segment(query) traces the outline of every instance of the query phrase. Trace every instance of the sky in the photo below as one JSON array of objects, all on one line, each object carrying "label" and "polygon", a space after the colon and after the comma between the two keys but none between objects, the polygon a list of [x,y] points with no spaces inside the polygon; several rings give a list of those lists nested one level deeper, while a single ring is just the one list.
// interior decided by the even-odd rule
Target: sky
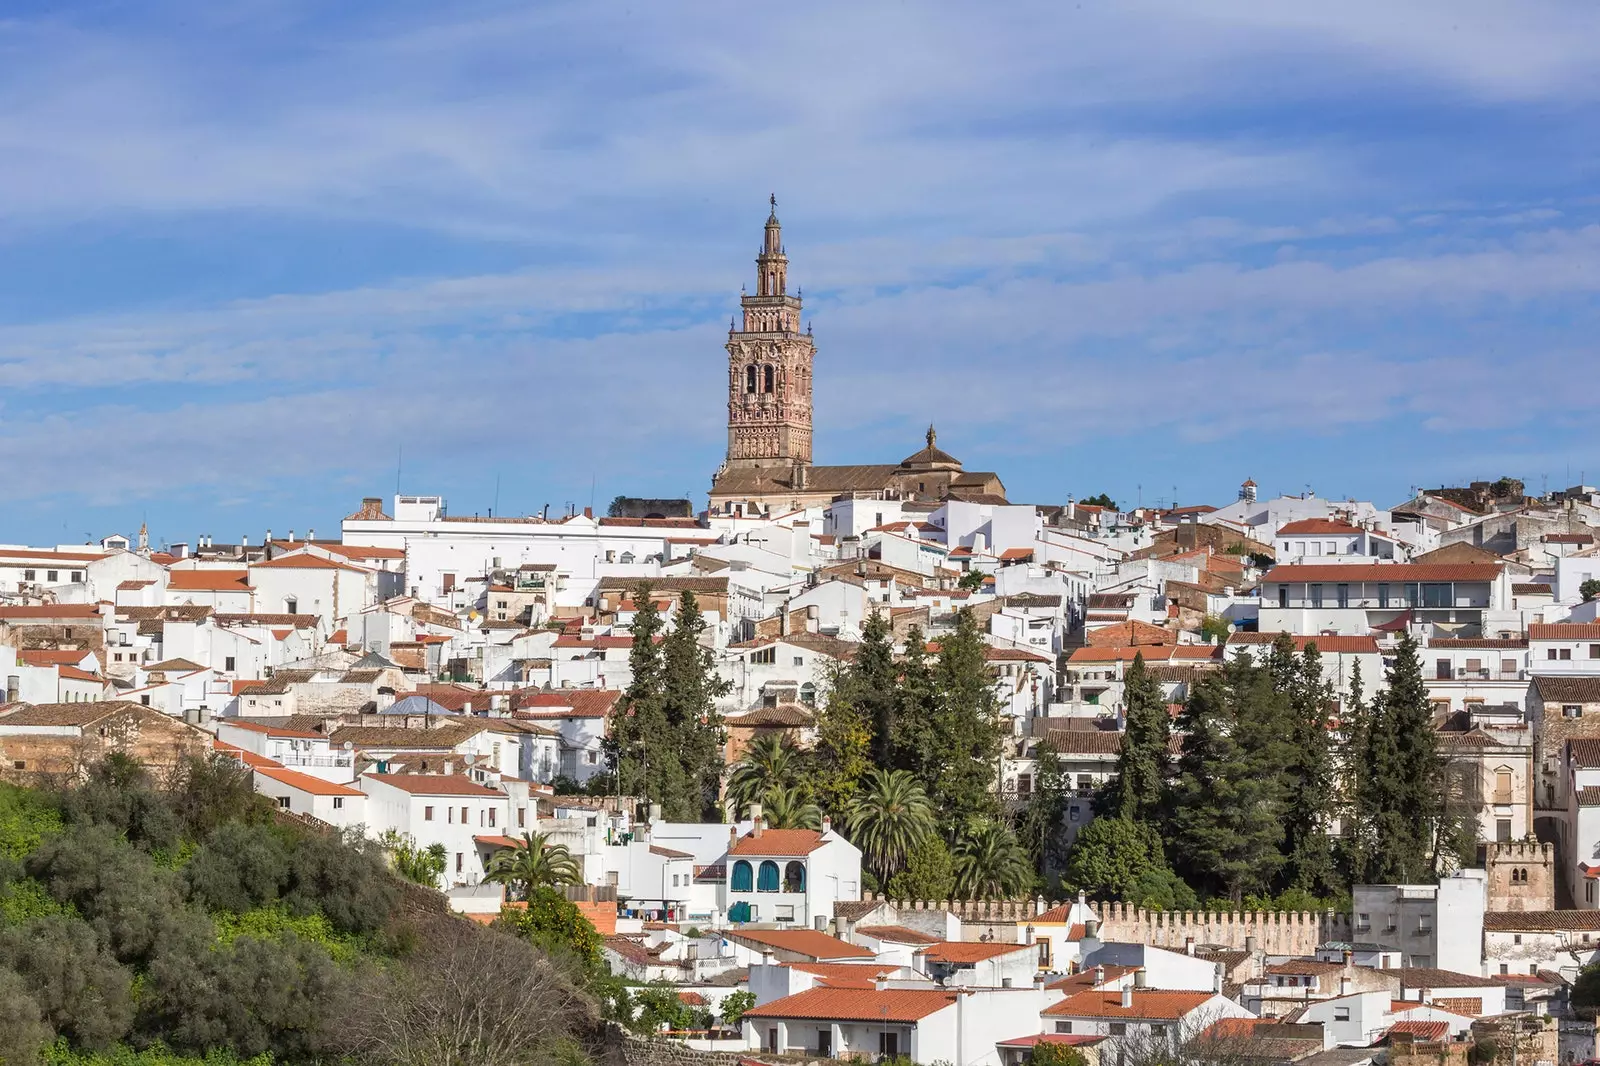
[{"label": "sky", "polygon": [[602,507],[615,495],[704,497],[725,448],[726,328],[757,251],[771,193],[816,340],[816,462],[893,462],[919,448],[928,423],[968,468],[999,471],[1012,501],[1048,503],[1105,491],[1123,504],[1228,503],[1247,476],[1264,491],[1400,502],[1416,487],[1516,475],[1534,491],[1600,478],[1593,403],[1600,394],[1600,62],[1600,5],[1575,2],[1159,0],[869,3],[343,2],[10,1],[0,7],[0,500],[0,543],[76,543],[148,524],[156,543],[336,528],[366,495],[438,493],[456,513]]}]

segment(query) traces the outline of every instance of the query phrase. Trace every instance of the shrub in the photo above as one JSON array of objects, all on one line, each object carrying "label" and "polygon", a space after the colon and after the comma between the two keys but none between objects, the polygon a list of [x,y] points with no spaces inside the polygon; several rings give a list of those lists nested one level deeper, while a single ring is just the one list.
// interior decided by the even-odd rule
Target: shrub
[{"label": "shrub", "polygon": [[281,837],[269,828],[233,823],[220,826],[195,853],[185,871],[191,898],[212,910],[242,912],[270,904],[277,900],[290,875],[289,848]]},{"label": "shrub", "polygon": [[344,838],[307,833],[298,839],[291,855],[289,883],[283,898],[293,912],[303,914],[322,912],[338,931],[361,935],[377,932],[388,920],[399,900],[399,889],[371,845],[354,837]]},{"label": "shrub", "polygon": [[13,971],[0,969],[0,1061],[9,1066],[32,1066],[40,1060],[45,1047],[54,1040],[55,1035],[43,1018],[43,1013],[37,1002],[30,996],[26,981]]},{"label": "shrub", "polygon": [[75,1045],[94,1050],[110,1049],[130,1031],[134,1012],[130,990],[133,975],[100,946],[93,930],[81,920],[58,916],[34,919],[0,936],[0,961],[27,980],[30,993],[56,1031],[70,1038]]}]

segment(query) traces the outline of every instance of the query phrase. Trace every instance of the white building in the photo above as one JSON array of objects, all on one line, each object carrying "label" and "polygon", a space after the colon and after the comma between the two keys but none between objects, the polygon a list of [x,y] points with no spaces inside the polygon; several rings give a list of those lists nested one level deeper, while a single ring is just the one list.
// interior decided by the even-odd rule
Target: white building
[{"label": "white building", "polygon": [[286,768],[256,765],[252,767],[256,791],[273,799],[281,810],[312,817],[341,828],[351,828],[365,825],[367,795],[358,789]]},{"label": "white building", "polygon": [[1481,974],[1484,915],[1487,907],[1487,878],[1484,870],[1459,870],[1436,885],[1356,885],[1352,892],[1354,939],[1399,951],[1405,967],[1432,968],[1466,974]]},{"label": "white building", "polygon": [[728,850],[726,861],[727,878],[724,910],[731,922],[792,924],[807,927],[832,918],[837,902],[860,900],[861,851],[834,831],[825,818],[823,830],[765,829],[758,820],[749,833],[737,839]]},{"label": "white building", "polygon": [[1259,621],[1261,631],[1294,633],[1364,635],[1373,629],[1398,625],[1435,625],[1455,636],[1509,636],[1521,625],[1511,606],[1510,581],[1503,566],[1496,564],[1323,563],[1279,565],[1262,576]]},{"label": "white building", "polygon": [[411,838],[420,850],[437,843],[444,845],[448,863],[440,888],[481,884],[490,856],[509,842],[505,834],[512,820],[510,797],[504,792],[478,784],[461,774],[365,774],[356,783],[367,796],[367,823],[370,836],[380,837],[389,829]]}]

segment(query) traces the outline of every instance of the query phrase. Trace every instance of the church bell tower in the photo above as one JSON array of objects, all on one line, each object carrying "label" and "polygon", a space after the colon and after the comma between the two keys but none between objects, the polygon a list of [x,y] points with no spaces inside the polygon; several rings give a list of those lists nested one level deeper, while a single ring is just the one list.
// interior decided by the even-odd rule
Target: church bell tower
[{"label": "church bell tower", "polygon": [[773,197],[758,258],[756,293],[741,296],[743,324],[731,322],[726,348],[729,356],[728,436],[726,468],[809,467],[812,460],[812,371],[815,349],[810,334],[801,332],[801,298],[787,293],[787,263]]}]

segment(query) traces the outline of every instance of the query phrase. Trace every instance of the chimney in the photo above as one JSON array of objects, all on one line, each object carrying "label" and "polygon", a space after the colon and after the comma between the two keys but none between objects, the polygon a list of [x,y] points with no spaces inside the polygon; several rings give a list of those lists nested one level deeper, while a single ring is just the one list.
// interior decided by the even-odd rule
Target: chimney
[{"label": "chimney", "polygon": [[1036,929],[1031,923],[1026,926],[1022,943],[1026,945],[1031,945],[1035,943]]},{"label": "chimney", "polygon": [[763,831],[763,806],[759,803],[753,803],[749,805],[749,812],[752,823],[752,835],[757,838],[761,838]]},{"label": "chimney", "polygon": [[1342,962],[1344,970],[1347,974],[1353,969],[1353,950],[1347,949],[1342,952]]},{"label": "chimney", "polygon": [[1123,1009],[1131,1009],[1133,1005],[1133,987],[1128,985],[1124,985],[1121,990],[1121,995],[1120,1004]]},{"label": "chimney", "polygon": [[738,837],[737,826],[730,823],[729,830],[729,837],[728,850],[731,852],[736,845]]},{"label": "chimney", "polygon": [[1245,948],[1246,952],[1253,954],[1258,951],[1258,938],[1253,935],[1245,937]]},{"label": "chimney", "polygon": [[272,539],[272,531],[270,527],[266,529],[263,544],[265,545],[270,543]]},{"label": "chimney", "polygon": [[831,817],[827,815],[824,815],[821,821],[821,831],[824,836],[832,832]]},{"label": "chimney", "polygon": [[1192,957],[1195,955],[1196,946],[1195,945],[1195,940],[1193,936],[1188,936],[1185,940],[1185,954]]},{"label": "chimney", "polygon": [[1139,967],[1134,974],[1134,987],[1142,989],[1147,988],[1147,970],[1143,967]]},{"label": "chimney", "polygon": [[1219,963],[1214,967],[1213,984],[1213,992],[1219,994],[1223,992],[1224,978],[1223,966]]},{"label": "chimney", "polygon": [[1098,919],[1094,917],[1089,917],[1085,923],[1085,939],[1099,940],[1100,923]]},{"label": "chimney", "polygon": [[591,507],[586,506],[583,511],[584,517],[591,519],[593,519],[593,511]]},{"label": "chimney", "polygon": [[879,992],[887,990],[888,985],[888,981],[880,974],[874,976],[874,989]]},{"label": "chimney", "polygon": [[288,541],[292,543],[295,541],[295,530],[291,528],[288,533]]},{"label": "chimney", "polygon": [[1080,890],[1077,895],[1077,904],[1081,907],[1086,906],[1086,895],[1084,891]]},{"label": "chimney", "polygon": [[774,956],[771,948],[763,948],[762,953],[762,965],[769,966],[774,965]]},{"label": "chimney", "polygon": [[310,542],[314,541],[314,528],[308,528],[307,532],[306,541]]},{"label": "chimney", "polygon": [[1033,980],[1033,988],[1037,991],[1042,991],[1045,986],[1046,980],[1044,974],[1036,973]]},{"label": "chimney", "polygon": [[242,548],[248,547],[249,543],[249,539],[247,535],[241,535],[240,544]]},{"label": "chimney", "polygon": [[1353,987],[1353,982],[1350,976],[1346,975],[1340,977],[1339,986],[1339,995],[1344,996],[1350,995]]},{"label": "chimney", "polygon": [[648,806],[648,821],[653,823],[661,820],[662,810],[660,804],[653,803]]},{"label": "chimney", "polygon": [[1105,979],[1105,970],[1103,965],[1098,965],[1094,968],[1093,975],[1093,983],[1097,987],[1103,984]]}]

